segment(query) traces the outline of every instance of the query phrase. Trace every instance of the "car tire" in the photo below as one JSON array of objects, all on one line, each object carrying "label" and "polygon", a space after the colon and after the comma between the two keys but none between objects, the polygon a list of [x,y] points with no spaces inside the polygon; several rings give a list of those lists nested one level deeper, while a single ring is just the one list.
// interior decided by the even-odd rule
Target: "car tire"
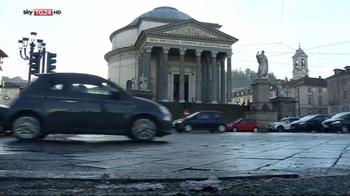
[{"label": "car tire", "polygon": [[220,133],[224,133],[226,130],[226,126],[224,125],[219,125],[217,129],[218,132]]},{"label": "car tire", "polygon": [[235,127],[231,130],[234,132],[238,132],[239,131],[238,128]]},{"label": "car tire", "polygon": [[349,133],[349,130],[347,126],[343,125],[341,128],[341,132],[344,133]]},{"label": "car tire", "polygon": [[138,141],[149,141],[153,140],[156,135],[157,131],[157,127],[155,123],[151,120],[146,118],[139,118],[141,119],[137,119],[132,123],[131,130],[131,138]]},{"label": "car tire", "polygon": [[184,131],[190,133],[192,130],[192,126],[190,125],[185,125],[184,127]]},{"label": "car tire", "polygon": [[14,120],[13,125],[12,123],[13,132],[14,136],[19,139],[22,140],[32,140],[40,138],[40,137],[42,134],[41,126],[40,122],[37,118],[30,116],[21,116]]},{"label": "car tire", "polygon": [[278,126],[276,130],[278,132],[284,132],[285,130],[283,126]]},{"label": "car tire", "polygon": [[258,132],[258,128],[254,128],[253,131],[254,133]]}]

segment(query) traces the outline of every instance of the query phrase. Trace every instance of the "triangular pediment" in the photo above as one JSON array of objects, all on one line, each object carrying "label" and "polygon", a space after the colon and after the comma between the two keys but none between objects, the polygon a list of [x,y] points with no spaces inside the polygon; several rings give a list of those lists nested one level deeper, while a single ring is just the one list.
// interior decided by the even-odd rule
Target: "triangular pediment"
[{"label": "triangular pediment", "polygon": [[165,25],[149,29],[145,31],[145,34],[152,35],[176,37],[182,37],[199,39],[203,39],[216,40],[225,41],[233,43],[237,41],[237,39],[229,35],[224,33],[217,29],[212,26],[205,23],[199,22],[195,20],[190,20],[188,21],[180,22],[176,23],[172,23]]},{"label": "triangular pediment", "polygon": [[218,36],[214,35],[214,34],[202,29],[190,24],[176,28],[163,32],[161,33],[168,34],[179,35],[194,36],[205,37],[218,38]]}]

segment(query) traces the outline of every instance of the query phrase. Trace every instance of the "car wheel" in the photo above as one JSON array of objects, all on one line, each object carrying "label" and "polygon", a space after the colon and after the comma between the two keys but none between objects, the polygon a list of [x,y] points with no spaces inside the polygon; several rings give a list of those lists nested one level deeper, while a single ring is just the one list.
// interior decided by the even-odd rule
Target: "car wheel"
[{"label": "car wheel", "polygon": [[343,125],[341,128],[342,133],[349,133],[349,128],[348,130],[347,126]]},{"label": "car wheel", "polygon": [[39,138],[42,135],[41,130],[41,126],[39,121],[37,118],[30,116],[24,116],[17,118],[13,123],[13,133],[15,137],[21,140],[31,140]]},{"label": "car wheel", "polygon": [[279,126],[277,129],[277,132],[284,132],[284,127],[283,126]]},{"label": "car wheel", "polygon": [[219,133],[223,133],[227,130],[226,129],[225,125],[219,125],[217,130],[218,130]]},{"label": "car wheel", "polygon": [[132,139],[134,139],[140,141],[149,141],[153,140],[156,135],[157,130],[157,126],[156,125],[152,120],[144,118],[140,119],[138,119],[134,121],[131,127],[131,131]]},{"label": "car wheel", "polygon": [[191,132],[192,130],[192,126],[190,125],[185,125],[184,130],[186,132]]},{"label": "car wheel", "polygon": [[258,128],[254,128],[253,131],[254,132],[258,132]]},{"label": "car wheel", "polygon": [[234,132],[238,132],[239,131],[238,128],[235,127],[231,130]]}]

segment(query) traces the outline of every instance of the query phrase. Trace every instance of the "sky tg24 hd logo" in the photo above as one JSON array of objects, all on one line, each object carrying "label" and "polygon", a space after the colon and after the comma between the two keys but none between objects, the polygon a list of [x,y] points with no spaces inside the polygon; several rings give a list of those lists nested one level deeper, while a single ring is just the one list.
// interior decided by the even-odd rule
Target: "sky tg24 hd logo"
[{"label": "sky tg24 hd logo", "polygon": [[62,14],[61,10],[47,9],[35,9],[31,10],[27,9],[25,10],[23,10],[23,15],[36,16],[51,16],[60,15]]}]

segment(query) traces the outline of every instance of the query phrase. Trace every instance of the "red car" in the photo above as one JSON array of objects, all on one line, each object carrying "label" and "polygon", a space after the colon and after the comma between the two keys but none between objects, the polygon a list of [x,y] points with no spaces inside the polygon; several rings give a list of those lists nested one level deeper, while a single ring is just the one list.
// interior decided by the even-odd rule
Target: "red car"
[{"label": "red car", "polygon": [[231,131],[236,132],[240,131],[245,132],[257,132],[258,130],[258,125],[255,119],[243,118],[242,118],[232,123],[228,123],[227,126],[227,131]]}]

